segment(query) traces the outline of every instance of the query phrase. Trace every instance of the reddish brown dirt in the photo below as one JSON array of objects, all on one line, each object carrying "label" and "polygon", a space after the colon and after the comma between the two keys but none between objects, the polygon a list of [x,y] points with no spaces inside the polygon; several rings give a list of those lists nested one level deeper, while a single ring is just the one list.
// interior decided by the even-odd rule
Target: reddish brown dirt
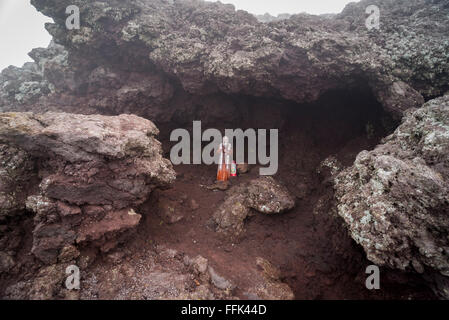
[{"label": "reddish brown dirt", "polygon": [[[210,191],[200,185],[209,183],[213,180],[206,177],[214,177],[215,168],[203,166],[178,166],[176,170],[180,176],[171,190],[163,191],[175,197],[193,199],[199,204],[198,210],[192,210],[187,206],[176,208],[183,211],[184,219],[174,224],[165,224],[154,211],[155,205],[150,200],[145,209],[145,218],[139,230],[140,237],[145,237],[155,244],[161,244],[192,256],[201,255],[207,258],[212,266],[222,275],[238,285],[236,295],[243,299],[247,298],[241,288],[248,288],[253,285],[250,270],[254,269],[256,257],[264,257],[281,268],[284,280],[293,288],[296,299],[420,299],[433,296],[428,289],[425,289],[418,279],[399,273],[403,283],[392,283],[390,274],[385,280],[380,291],[370,291],[365,288],[365,268],[372,263],[365,259],[362,251],[345,233],[343,228],[329,218],[316,216],[312,213],[314,200],[302,203],[290,212],[275,216],[267,216],[257,213],[246,221],[246,234],[239,243],[230,243],[216,234],[210,224],[210,218],[219,203],[224,199],[225,193],[221,191]],[[250,174],[232,179],[233,184],[241,183],[257,177],[257,170],[253,168]]]}]

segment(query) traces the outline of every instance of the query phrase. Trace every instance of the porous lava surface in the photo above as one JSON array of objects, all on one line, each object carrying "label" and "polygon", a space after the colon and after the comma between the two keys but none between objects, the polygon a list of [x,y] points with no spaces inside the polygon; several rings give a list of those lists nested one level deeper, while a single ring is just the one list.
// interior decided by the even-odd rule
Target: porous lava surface
[{"label": "porous lava surface", "polygon": [[[447,203],[447,120],[449,80],[449,6],[446,0],[365,0],[349,4],[340,14],[316,16],[305,14],[257,17],[228,5],[197,0],[31,0],[31,4],[55,22],[45,25],[53,39],[48,48],[34,48],[30,54],[34,61],[19,68],[11,66],[0,73],[0,296],[7,299],[340,299],[433,299],[447,296]],[[173,142],[169,139],[172,129],[185,128],[191,131],[193,120],[202,120],[202,128],[252,128],[279,129],[279,171],[273,178],[260,178],[257,164],[224,187],[215,185],[216,166],[196,165],[173,166],[167,159]],[[81,290],[67,290],[64,284],[66,266],[74,264],[81,269]],[[381,289],[369,291],[365,286],[366,266],[373,264],[381,266]],[[66,30],[66,6],[77,5],[80,9],[81,29]],[[366,29],[367,6],[376,5],[381,9],[380,29]]]},{"label": "porous lava surface", "polygon": [[[342,172],[336,177],[336,194],[338,201],[338,213],[348,225],[352,237],[365,249],[368,259],[379,265],[385,265],[403,270],[412,269],[419,273],[435,271],[441,276],[449,277],[449,220],[447,215],[449,211],[449,192],[448,188],[449,170],[449,95],[431,101],[415,112],[410,112],[403,119],[403,123],[374,150],[360,152],[353,165]],[[449,298],[449,286],[439,292],[445,299]]]},{"label": "porous lava surface", "polygon": [[241,236],[244,231],[244,222],[250,213],[252,208],[261,213],[270,215],[273,214],[278,214],[285,211],[290,210],[295,206],[295,200],[291,194],[284,187],[280,185],[271,177],[265,176],[240,185],[232,188],[228,193],[226,200],[222,203],[212,217],[213,221],[216,225],[216,230],[232,239]]},{"label": "porous lava surface", "polygon": [[[30,253],[38,260],[36,264],[52,265],[78,258],[80,249],[87,244],[106,253],[126,238],[127,232],[139,223],[141,216],[133,210],[140,204],[146,201],[154,188],[168,186],[175,180],[175,173],[169,160],[163,158],[161,144],[153,137],[159,132],[151,121],[132,115],[123,115],[115,117],[95,115],[78,115],[62,113],[2,113],[0,117],[0,140],[3,153],[1,171],[3,178],[1,182],[2,210],[1,221],[5,224],[25,214],[26,210],[33,213],[32,247]],[[17,254],[13,249],[2,253],[2,272],[14,268],[16,272],[27,265],[10,263]],[[5,242],[11,236],[6,232],[1,235]]]},{"label": "porous lava surface", "polygon": [[[210,108],[211,103],[203,98],[219,94],[282,98],[299,103],[315,101],[324,93],[332,89],[345,89],[365,83],[385,109],[400,116],[403,110],[413,106],[418,107],[423,103],[423,97],[436,97],[448,90],[448,47],[447,2],[432,0],[395,1],[389,0],[365,1],[348,5],[341,14],[329,17],[300,14],[284,20],[270,23],[262,23],[249,13],[235,10],[232,5],[199,1],[78,1],[32,0],[32,5],[56,22],[45,24],[55,43],[47,49],[35,49],[30,54],[36,62],[28,64],[22,69],[11,67],[4,70],[0,81],[3,85],[0,108],[4,111],[64,109],[79,113],[117,113],[130,112],[150,118],[154,121],[169,120],[177,113],[191,113],[200,107]],[[382,29],[369,31],[365,25],[367,6],[375,4],[382,9]],[[83,22],[79,30],[67,30],[65,8],[70,5],[78,5]]]}]

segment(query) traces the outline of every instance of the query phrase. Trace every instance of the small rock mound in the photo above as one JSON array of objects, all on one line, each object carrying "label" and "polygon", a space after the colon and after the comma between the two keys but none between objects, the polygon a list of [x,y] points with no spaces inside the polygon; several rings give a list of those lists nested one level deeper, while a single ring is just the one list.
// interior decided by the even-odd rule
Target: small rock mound
[{"label": "small rock mound", "polygon": [[251,181],[247,187],[247,202],[250,207],[262,213],[269,214],[275,214],[292,209],[295,205],[295,201],[293,197],[286,188],[278,183],[271,177],[261,177],[261,178]]},{"label": "small rock mound", "polygon": [[280,213],[292,209],[295,205],[295,200],[285,187],[276,182],[272,177],[261,177],[251,181],[248,183],[231,188],[228,192],[227,198],[219,207],[213,215],[213,221],[216,226],[216,231],[221,233],[232,239],[238,239],[244,232],[244,221],[250,213],[250,209],[254,209],[267,215]]},{"label": "small rock mound", "polygon": [[32,181],[36,179],[34,171],[34,163],[29,155],[24,151],[16,147],[0,144],[0,222],[4,222],[7,218],[18,214],[25,209],[25,198],[22,194],[28,187]]}]

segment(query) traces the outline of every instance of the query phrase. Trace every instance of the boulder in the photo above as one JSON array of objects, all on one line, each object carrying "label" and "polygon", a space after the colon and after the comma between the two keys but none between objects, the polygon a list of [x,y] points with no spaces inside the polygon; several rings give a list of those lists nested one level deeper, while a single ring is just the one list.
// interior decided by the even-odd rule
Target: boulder
[{"label": "boulder", "polygon": [[[74,245],[92,244],[107,252],[123,239],[127,230],[134,228],[139,223],[140,215],[133,210],[145,201],[156,187],[166,187],[174,181],[175,175],[170,162],[162,157],[161,145],[155,138],[159,131],[152,122],[132,115],[123,115],[112,117],[93,115],[89,116],[63,113],[47,113],[43,114],[23,113],[2,113],[0,117],[0,142],[7,151],[2,153],[2,165],[5,169],[0,174],[6,175],[2,189],[3,194],[13,195],[7,206],[2,201],[2,216],[26,208],[35,213],[32,251],[37,258],[48,264],[55,263],[60,255],[66,260],[64,249]],[[29,186],[20,189],[20,193],[16,191],[22,185],[21,181],[26,181]],[[41,178],[28,181],[30,173]]]},{"label": "boulder", "polygon": [[238,239],[244,234],[244,221],[250,214],[252,208],[261,213],[269,215],[276,214],[292,209],[295,205],[294,197],[290,194],[286,188],[278,183],[271,177],[260,177],[249,182],[234,187],[230,189],[224,201],[215,212],[212,219],[216,227],[216,231],[221,233],[231,239]]},{"label": "boulder", "polygon": [[250,213],[250,209],[246,202],[245,195],[237,194],[232,194],[226,197],[224,201],[214,213],[212,219],[215,225],[215,231],[221,233],[226,237],[232,239],[237,239],[244,234],[244,222]]},{"label": "boulder", "polygon": [[353,239],[363,247],[369,259],[376,264],[404,270],[413,270],[420,273],[436,272],[445,277],[449,277],[449,150],[449,95],[428,102],[420,109],[408,113],[401,124],[394,133],[384,139],[383,143],[370,152],[364,151],[357,156],[354,165],[342,171],[335,179],[336,198],[338,203],[338,213],[345,221]]},{"label": "boulder", "polygon": [[295,205],[295,199],[284,186],[281,185],[272,178],[268,176],[264,176],[250,182],[247,187],[247,196],[246,201],[249,206],[250,207],[264,214],[277,214],[292,209]]}]

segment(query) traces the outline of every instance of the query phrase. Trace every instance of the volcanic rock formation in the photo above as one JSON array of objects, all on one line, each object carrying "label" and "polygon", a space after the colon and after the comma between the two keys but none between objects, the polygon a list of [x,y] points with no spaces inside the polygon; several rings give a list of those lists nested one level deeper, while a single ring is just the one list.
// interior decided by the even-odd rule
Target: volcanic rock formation
[{"label": "volcanic rock formation", "polygon": [[[212,209],[217,230],[233,238],[242,236],[245,219],[253,209],[273,214],[300,205],[302,215],[314,211],[314,218],[304,217],[309,229],[321,234],[306,239],[310,246],[322,241],[312,253],[298,243],[287,248],[292,265],[305,260],[305,278],[326,275],[328,284],[341,275],[337,265],[341,261],[360,265],[353,241],[341,231],[341,221],[328,214],[338,212],[355,241],[364,249],[369,260],[386,267],[424,274],[443,298],[448,296],[448,113],[449,74],[449,6],[446,0],[364,0],[347,5],[341,14],[317,16],[299,14],[263,24],[254,16],[230,5],[193,0],[30,0],[37,9],[55,21],[45,26],[54,39],[48,48],[34,49],[30,54],[34,61],[19,68],[11,66],[0,73],[0,280],[6,284],[9,274],[19,274],[30,265],[28,280],[10,284],[3,292],[9,297],[54,298],[66,264],[77,259],[79,267],[87,267],[92,260],[89,253],[79,256],[82,249],[110,251],[140,223],[139,205],[145,202],[155,188],[169,185],[176,177],[155,136],[160,128],[164,148],[169,147],[168,136],[172,128],[191,127],[191,120],[202,120],[204,126],[219,128],[279,128],[282,134],[279,177],[289,192],[269,178],[232,188],[220,207]],[[151,280],[161,290],[155,293],[140,287],[138,298],[181,297],[228,298],[232,296],[189,281],[194,273],[175,256],[167,258],[167,274],[163,264],[144,264],[159,258],[158,250],[135,257],[135,274],[129,264],[122,267],[124,275],[141,274],[135,281],[128,276],[129,285],[141,285],[148,280],[146,270],[154,276]],[[292,298],[293,294],[266,260],[260,258],[257,263],[264,271],[265,284],[247,292],[251,297]],[[160,198],[161,218],[174,224],[192,220],[193,212],[172,212],[173,205],[182,208],[186,203]],[[66,30],[66,6],[76,5],[80,8],[81,29]],[[367,30],[365,9],[376,4],[381,10],[380,29]],[[289,280],[307,291],[307,281],[295,274]],[[372,149],[382,137],[395,131],[372,151],[362,151],[353,165],[355,155],[365,148]],[[131,297],[126,287],[106,297]],[[116,268],[106,264],[117,282],[121,283]],[[89,273],[89,290],[96,287],[94,275]],[[85,299],[98,297],[89,291],[83,292]],[[30,263],[30,250],[40,263]],[[182,285],[198,286],[196,291]],[[283,224],[286,230],[294,219]],[[403,115],[402,125],[394,131]],[[352,285],[353,274],[347,275]]]},{"label": "volcanic rock formation", "polygon": [[0,138],[2,149],[6,156],[2,158],[1,204],[3,221],[12,215],[18,215],[26,208],[34,212],[33,246],[32,251],[37,258],[48,264],[56,263],[62,254],[73,245],[94,244],[106,252],[116,245],[124,231],[133,228],[139,223],[140,215],[133,210],[147,199],[154,188],[168,186],[176,178],[170,162],[161,156],[161,145],[154,137],[159,132],[152,122],[132,115],[123,115],[115,117],[99,116],[88,116],[59,113],[36,114],[30,113],[2,113],[0,117]]},{"label": "volcanic rock formation", "polygon": [[[338,200],[338,212],[348,225],[351,235],[365,250],[369,259],[379,265],[385,265],[403,270],[411,268],[422,274],[427,270],[436,271],[444,276],[449,277],[449,139],[449,95],[428,102],[420,109],[405,116],[402,123],[393,134],[385,138],[383,143],[371,151],[364,151],[359,154],[353,166],[344,170],[336,178],[336,196]],[[449,287],[440,292],[448,299]]]}]

